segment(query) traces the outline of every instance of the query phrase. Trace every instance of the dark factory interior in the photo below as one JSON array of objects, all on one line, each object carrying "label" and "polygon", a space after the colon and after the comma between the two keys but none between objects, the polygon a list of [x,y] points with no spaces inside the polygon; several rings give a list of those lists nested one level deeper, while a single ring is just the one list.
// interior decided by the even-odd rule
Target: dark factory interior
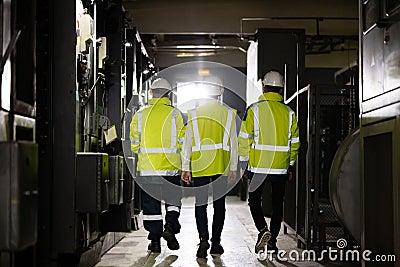
[{"label": "dark factory interior", "polygon": [[[400,0],[391,0],[279,1],[273,0],[169,0],[78,0],[62,1],[40,0],[0,0],[0,71],[0,267],[45,267],[202,266],[400,266]],[[172,84],[171,105],[179,109],[185,121],[190,117],[189,110],[202,97],[200,87],[186,86],[210,76],[219,78],[225,88],[221,102],[237,111],[236,126],[238,130],[249,109],[262,93],[262,79],[271,70],[280,72],[284,78],[283,101],[297,116],[300,146],[294,171],[294,179],[286,183],[282,226],[277,243],[282,252],[294,257],[262,259],[254,250],[258,232],[252,221],[248,204],[249,184],[242,176],[245,167],[239,164],[236,173],[239,181],[227,192],[225,227],[222,232],[223,255],[196,259],[197,239],[193,199],[184,184],[180,219],[182,228],[177,237],[181,245],[179,250],[172,250],[162,241],[160,254],[149,251],[143,220],[143,190],[137,180],[138,155],[131,151],[131,122],[136,114],[148,106],[152,99],[151,86],[156,77],[166,78]],[[271,187],[266,186],[263,191],[262,212],[269,222],[272,213]],[[294,258],[304,254],[316,253],[312,260]]]}]

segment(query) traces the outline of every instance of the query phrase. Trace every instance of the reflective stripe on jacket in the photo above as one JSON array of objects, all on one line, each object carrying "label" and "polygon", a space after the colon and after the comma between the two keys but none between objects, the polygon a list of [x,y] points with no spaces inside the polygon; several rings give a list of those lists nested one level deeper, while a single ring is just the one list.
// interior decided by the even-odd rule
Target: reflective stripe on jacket
[{"label": "reflective stripe on jacket", "polygon": [[179,110],[171,106],[171,102],[166,98],[155,98],[149,100],[149,105],[135,113],[130,124],[131,151],[138,154],[138,162],[137,169],[140,176],[157,176],[155,175],[168,176],[177,175],[181,168],[180,154],[180,150],[183,140],[183,119]]},{"label": "reflective stripe on jacket", "polygon": [[[194,177],[209,176],[228,173],[230,165],[231,147],[231,134],[236,134],[235,120],[236,114],[236,110],[232,109],[221,104],[216,101],[211,101],[195,109],[188,111],[188,120],[192,135],[192,145],[191,162],[192,176]],[[237,146],[236,142],[234,145]]]},{"label": "reflective stripe on jacket", "polygon": [[239,135],[239,153],[241,161],[248,161],[248,170],[256,173],[275,174],[286,174],[289,165],[294,165],[300,145],[299,134],[296,115],[291,108],[282,103],[283,98],[279,93],[269,92],[259,96],[259,101],[251,105],[248,109],[242,123]]}]

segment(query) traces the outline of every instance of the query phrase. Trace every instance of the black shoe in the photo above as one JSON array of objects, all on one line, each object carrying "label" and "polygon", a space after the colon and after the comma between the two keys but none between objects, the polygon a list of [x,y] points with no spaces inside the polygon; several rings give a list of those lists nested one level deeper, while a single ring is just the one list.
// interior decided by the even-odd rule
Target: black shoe
[{"label": "black shoe", "polygon": [[278,249],[276,245],[276,241],[269,240],[267,244],[267,250],[269,251],[273,251],[273,253],[277,253],[278,251]]},{"label": "black shoe", "polygon": [[196,256],[199,258],[206,258],[207,256],[207,251],[210,247],[210,246],[207,240],[201,240],[197,251]]},{"label": "black shoe", "polygon": [[212,255],[220,255],[224,253],[224,249],[223,248],[220,244],[216,244],[212,243],[210,251],[211,256]]},{"label": "black shoe", "polygon": [[165,225],[165,229],[162,235],[163,238],[167,241],[167,245],[170,250],[178,250],[180,247],[178,242],[171,228],[167,225],[166,227]]},{"label": "black shoe", "polygon": [[150,244],[148,246],[148,250],[149,250],[154,253],[159,253],[161,252],[161,248],[160,241],[159,239],[157,240],[152,240]]},{"label": "black shoe", "polygon": [[271,237],[271,233],[267,230],[269,229],[265,228],[258,234],[257,244],[256,242],[255,249],[255,253],[259,253],[260,251],[264,251],[265,247],[267,243],[270,239]]}]

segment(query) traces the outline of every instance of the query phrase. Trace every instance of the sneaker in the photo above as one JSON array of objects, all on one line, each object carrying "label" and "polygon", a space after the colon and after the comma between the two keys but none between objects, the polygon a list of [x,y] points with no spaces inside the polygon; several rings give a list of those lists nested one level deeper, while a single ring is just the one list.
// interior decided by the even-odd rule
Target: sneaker
[{"label": "sneaker", "polygon": [[273,253],[277,253],[278,251],[278,249],[276,245],[276,241],[269,240],[267,244],[267,250],[269,251],[273,251]]},{"label": "sneaker", "polygon": [[161,251],[161,247],[160,240],[158,239],[156,240],[152,240],[150,244],[148,246],[148,250],[154,253],[160,253]]},{"label": "sneaker", "polygon": [[255,246],[255,253],[259,253],[259,252],[264,250],[267,243],[271,237],[271,233],[269,232],[267,228],[264,228],[258,235],[258,237],[257,242]]},{"label": "sneaker", "polygon": [[210,247],[210,246],[207,240],[201,240],[197,251],[196,256],[199,258],[206,258],[207,256],[207,251]]},{"label": "sneaker", "polygon": [[220,255],[224,253],[224,249],[223,248],[220,244],[216,244],[212,243],[210,251],[211,256],[212,255]]},{"label": "sneaker", "polygon": [[166,227],[165,225],[165,229],[162,235],[163,238],[167,241],[167,245],[170,250],[178,250],[180,247],[178,242],[171,228],[167,225]]}]

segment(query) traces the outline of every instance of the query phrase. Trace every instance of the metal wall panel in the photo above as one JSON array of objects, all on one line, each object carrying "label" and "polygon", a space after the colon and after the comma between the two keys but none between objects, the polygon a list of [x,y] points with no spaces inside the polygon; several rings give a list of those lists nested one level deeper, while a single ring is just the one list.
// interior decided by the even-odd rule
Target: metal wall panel
[{"label": "metal wall panel", "polygon": [[370,0],[366,1],[362,1],[364,2],[363,7],[363,12],[364,18],[362,22],[364,32],[368,30],[376,24],[379,20],[380,15],[378,11],[377,13],[376,10],[379,10],[380,5],[379,0]]},{"label": "metal wall panel", "polygon": [[364,64],[363,69],[363,81],[364,85],[362,93],[362,99],[366,100],[384,93],[383,70],[382,66],[383,64],[383,30],[378,28],[374,28],[369,34],[365,36],[365,41],[363,45],[363,60]]},{"label": "metal wall panel", "polygon": [[105,19],[105,35],[109,41],[110,40],[108,49],[109,53],[109,59],[107,60],[106,67],[107,71],[106,75],[107,99],[108,97],[107,106],[107,115],[111,123],[116,126],[117,135],[121,138],[121,119],[123,110],[122,107],[121,80],[121,71],[125,64],[122,55],[121,45],[125,40],[122,39],[123,31],[123,18],[122,1],[116,1],[107,11]]},{"label": "metal wall panel", "polygon": [[108,155],[103,153],[79,153],[77,155],[77,167],[76,190],[76,211],[82,213],[99,213],[107,210],[109,205],[108,196],[109,173],[108,166]]},{"label": "metal wall panel", "polygon": [[124,203],[120,205],[112,205],[107,212],[101,214],[100,228],[102,232],[129,232],[132,230],[131,223],[132,212],[131,207],[129,203]]},{"label": "metal wall panel", "polygon": [[363,37],[362,47],[363,51],[362,57],[363,61],[362,78],[363,83],[362,96],[362,108],[364,112],[367,112],[391,104],[395,103],[400,101],[400,94],[392,92],[400,88],[400,67],[398,63],[400,60],[400,22],[384,29],[375,27],[366,34]]},{"label": "metal wall panel", "polygon": [[123,191],[124,179],[123,174],[124,160],[122,156],[109,156],[109,178],[110,182],[109,187],[109,204],[113,205],[117,205],[122,204],[123,200]]},{"label": "metal wall panel", "polygon": [[[385,29],[384,36],[384,67],[385,65],[384,74],[384,91],[387,92],[396,89],[400,88],[400,63],[399,65],[400,59],[400,22]],[[398,101],[400,100],[400,96],[398,96],[396,100]]]},{"label": "metal wall panel", "polygon": [[75,201],[76,151],[75,142],[76,112],[75,108],[76,94],[75,90],[76,86],[76,1],[44,1],[38,1],[37,16],[38,25],[37,40],[37,86],[38,90],[37,103],[38,114],[37,119],[38,127],[37,138],[40,149],[39,163],[40,183],[39,188],[40,194],[39,215],[41,222],[39,231],[44,234],[39,237],[41,257],[37,257],[42,261],[51,260],[64,253],[73,253],[77,248],[76,232],[81,226],[76,224]]},{"label": "metal wall panel", "polygon": [[[384,253],[393,254],[393,243],[394,239],[393,232],[393,172],[392,133],[388,132],[371,136],[364,136],[364,177],[365,181],[364,185],[365,207],[364,217],[365,221],[365,245],[375,253]],[[376,229],[381,229],[384,231],[376,231]]]},{"label": "metal wall panel", "polygon": [[129,157],[126,157],[126,162],[124,170],[124,175],[123,196],[123,202],[126,203],[130,203],[134,198],[134,190],[135,192],[134,185],[134,179],[135,177],[131,174],[135,174],[136,170],[136,168],[137,158],[133,155]]},{"label": "metal wall panel", "polygon": [[275,70],[284,74],[284,66],[286,63],[287,69],[287,76],[286,85],[289,98],[294,93],[298,87],[302,85],[302,79],[304,75],[305,63],[305,47],[304,49],[305,41],[305,34],[304,30],[298,29],[259,29],[256,35],[258,43],[258,78],[262,80],[265,73],[271,70]]},{"label": "metal wall panel", "polygon": [[[399,224],[399,175],[398,161],[400,152],[398,149],[399,145],[399,136],[400,132],[398,119],[394,119],[383,122],[377,123],[367,126],[361,127],[361,149],[362,153],[361,166],[362,177],[361,186],[362,212],[362,249],[368,249],[373,252],[372,256],[378,254],[395,255],[399,258],[399,230],[397,229]],[[399,263],[396,264],[387,262],[385,266],[399,266]],[[365,266],[377,266],[372,262],[365,262]],[[381,229],[377,233],[376,229]]]},{"label": "metal wall panel", "polygon": [[[360,140],[361,146],[361,203],[362,209],[361,246],[362,250],[369,249],[375,254],[395,254],[397,259],[400,257],[400,232],[398,228],[400,221],[399,187],[400,181],[400,169],[399,165],[400,159],[400,126],[399,122],[400,110],[400,67],[398,63],[400,59],[400,20],[393,9],[397,6],[396,2],[382,1],[382,4],[392,10],[386,10],[390,15],[384,14],[379,6],[371,10],[374,16],[378,15],[380,21],[365,32],[360,29],[360,73],[362,94],[360,98],[361,120]],[[395,262],[386,262],[384,266],[400,266],[400,261]],[[376,262],[363,261],[363,266],[377,266]],[[360,21],[368,20],[366,13],[360,12],[361,16]],[[360,2],[360,11],[364,10],[361,0]],[[376,228],[380,230],[378,235]]]},{"label": "metal wall panel", "polygon": [[35,245],[37,239],[38,175],[38,145],[31,143],[15,143],[0,143],[0,158],[1,156],[0,166],[0,251],[4,250],[9,251],[17,251]]}]

